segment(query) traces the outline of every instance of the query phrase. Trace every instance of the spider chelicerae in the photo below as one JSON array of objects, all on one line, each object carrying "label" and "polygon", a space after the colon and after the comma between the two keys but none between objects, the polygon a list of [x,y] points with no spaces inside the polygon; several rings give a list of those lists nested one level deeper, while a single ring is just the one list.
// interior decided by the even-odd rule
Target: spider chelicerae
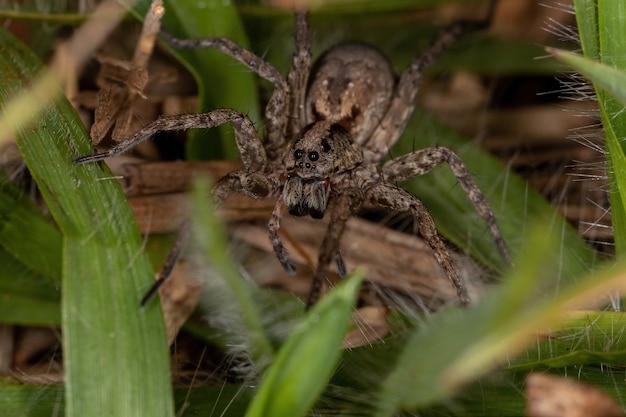
[{"label": "spider chelicerae", "polygon": [[[278,198],[268,224],[270,240],[277,258],[288,273],[296,272],[279,234],[281,218],[286,210],[292,215],[321,218],[328,212],[330,223],[321,246],[306,305],[311,306],[320,295],[327,269],[334,260],[340,275],[346,275],[346,268],[340,253],[340,239],[348,219],[364,206],[377,207],[411,214],[422,237],[432,249],[437,260],[457,292],[460,304],[469,305],[470,297],[447,248],[439,236],[432,217],[419,199],[395,184],[424,174],[440,163],[447,163],[477,212],[484,220],[504,261],[510,262],[509,255],[492,210],[462,161],[455,153],[444,147],[426,148],[380,163],[401,134],[415,106],[424,68],[435,60],[471,24],[461,21],[445,28],[434,42],[411,62],[394,88],[394,74],[387,60],[377,49],[362,43],[341,43],[321,56],[311,71],[310,37],[307,11],[296,11],[295,16],[295,51],[290,71],[286,79],[269,63],[226,38],[183,40],[163,35],[174,48],[215,48],[236,59],[273,84],[274,88],[265,110],[264,142],[259,136],[252,122],[245,114],[233,109],[217,109],[201,114],[190,114],[161,117],[105,152],[76,158],[75,164],[97,161],[123,153],[158,132],[213,127],[227,123],[232,125],[243,168],[229,173],[214,185],[213,196],[219,206],[230,193],[237,192],[255,198]],[[189,233],[189,225],[185,224],[155,284],[142,302],[146,302],[168,277],[181,252]]]}]

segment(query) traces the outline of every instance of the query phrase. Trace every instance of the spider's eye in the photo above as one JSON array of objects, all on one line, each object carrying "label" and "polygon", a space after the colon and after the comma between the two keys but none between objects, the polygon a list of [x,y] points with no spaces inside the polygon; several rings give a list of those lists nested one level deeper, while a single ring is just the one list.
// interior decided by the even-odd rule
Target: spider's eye
[{"label": "spider's eye", "polygon": [[301,159],[303,156],[303,151],[299,149],[294,152],[294,157],[297,159]]},{"label": "spider's eye", "polygon": [[308,156],[309,160],[314,162],[318,160],[319,158],[319,154],[317,153],[319,152],[313,151],[308,154]]}]

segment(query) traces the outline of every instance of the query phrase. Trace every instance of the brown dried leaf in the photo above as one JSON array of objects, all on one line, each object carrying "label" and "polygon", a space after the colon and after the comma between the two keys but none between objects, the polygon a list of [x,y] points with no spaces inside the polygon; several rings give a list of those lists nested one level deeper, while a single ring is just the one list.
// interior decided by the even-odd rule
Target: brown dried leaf
[{"label": "brown dried leaf", "polygon": [[526,379],[527,414],[531,417],[623,417],[625,414],[612,397],[596,388],[571,379],[536,373],[530,373]]},{"label": "brown dried leaf", "polygon": [[368,306],[359,309],[354,312],[352,318],[356,328],[348,333],[344,340],[343,347],[347,349],[368,345],[382,338],[388,333],[389,329],[386,319],[388,310],[383,307]]},{"label": "brown dried leaf", "polygon": [[183,262],[179,262],[174,269],[171,276],[159,290],[159,293],[162,306],[169,344],[172,344],[180,329],[195,309],[198,303],[201,292],[201,283],[195,279],[195,275],[190,264]]},{"label": "brown dried leaf", "polygon": [[90,132],[93,144],[97,145],[103,140],[111,129],[115,125],[112,135],[113,140],[120,140],[137,130],[132,122],[135,118],[133,106],[138,97],[146,99],[144,90],[149,80],[147,67],[160,26],[160,20],[165,12],[161,0],[154,0],[145,21],[131,62],[103,56],[97,57],[101,65],[98,84],[100,86],[95,113],[95,119]]}]

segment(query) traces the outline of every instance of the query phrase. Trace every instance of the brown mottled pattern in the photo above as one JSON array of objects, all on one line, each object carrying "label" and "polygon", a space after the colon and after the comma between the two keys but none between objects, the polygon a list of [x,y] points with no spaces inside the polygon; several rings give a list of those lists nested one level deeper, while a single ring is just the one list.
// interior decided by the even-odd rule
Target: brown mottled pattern
[{"label": "brown mottled pattern", "polygon": [[[439,147],[420,150],[394,159],[381,167],[379,162],[400,135],[414,107],[424,67],[432,63],[461,34],[464,24],[451,25],[404,71],[394,92],[393,75],[385,57],[375,49],[364,44],[354,43],[338,45],[325,54],[311,72],[308,19],[306,13],[297,13],[295,27],[296,50],[287,81],[271,65],[227,39],[169,40],[174,47],[209,47],[218,49],[243,63],[276,86],[266,109],[266,141],[262,142],[247,116],[235,110],[219,109],[206,113],[164,117],[153,122],[107,152],[76,158],[76,164],[91,162],[120,154],[160,131],[209,128],[228,123],[233,126],[243,168],[229,173],[217,182],[213,192],[216,203],[221,204],[230,193],[236,192],[258,199],[278,197],[268,225],[270,242],[279,261],[287,272],[294,273],[295,269],[278,231],[285,209],[293,215],[321,218],[329,211],[330,223],[322,244],[307,303],[307,308],[319,298],[330,262],[335,261],[340,272],[346,273],[339,245],[347,220],[365,204],[410,213],[415,219],[416,228],[430,247],[454,288],[462,305],[469,305],[470,298],[448,251],[438,234],[433,219],[420,201],[394,183],[424,174],[440,163],[447,163],[478,212],[485,221],[504,259],[509,261],[509,256],[492,211],[461,160],[449,149]],[[187,225],[169,256],[165,269],[147,299],[165,279],[178,258],[188,234]],[[310,71],[311,80],[307,97],[305,91]]]}]

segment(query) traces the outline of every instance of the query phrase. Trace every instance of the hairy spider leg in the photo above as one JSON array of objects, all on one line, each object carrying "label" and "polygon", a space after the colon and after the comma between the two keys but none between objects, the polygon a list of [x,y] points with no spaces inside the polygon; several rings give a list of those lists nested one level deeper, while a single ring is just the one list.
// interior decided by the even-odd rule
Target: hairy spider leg
[{"label": "hairy spider leg", "polygon": [[170,277],[174,268],[178,262],[189,240],[191,231],[191,226],[189,220],[186,219],[180,229],[172,246],[169,251],[166,259],[155,281],[140,301],[140,306],[145,306],[156,294],[163,285]]},{"label": "hairy spider leg", "polygon": [[[290,261],[288,252],[279,234],[281,217],[282,218],[286,206],[284,198],[279,198],[275,205],[268,224],[269,237],[274,253],[286,272],[291,275],[295,274],[296,269],[292,262]],[[343,277],[348,273],[339,247],[337,244],[334,254],[334,258],[339,275]],[[331,215],[331,222],[329,226],[330,231],[333,224],[334,219]],[[315,277],[314,277],[311,287],[312,289],[315,284]],[[343,226],[341,226],[341,234],[343,230]]]},{"label": "hairy spider leg", "polygon": [[445,50],[455,42],[463,31],[463,24],[455,23],[443,29],[439,36],[422,54],[417,56],[403,72],[397,85],[387,113],[372,133],[369,139],[363,146],[365,160],[372,163],[378,162],[387,155],[392,146],[397,142],[415,108],[425,68],[437,60]]},{"label": "hairy spider leg", "polygon": [[159,132],[185,130],[193,128],[206,129],[218,126],[227,123],[231,123],[234,129],[236,142],[244,167],[251,170],[259,170],[265,168],[268,160],[262,143],[252,123],[247,116],[238,111],[230,109],[218,109],[206,113],[178,115],[159,118],[108,150],[100,153],[78,157],[74,160],[74,164],[78,165],[102,160],[111,157],[117,156],[133,148],[142,142],[152,137]]},{"label": "hairy spider leg", "polygon": [[[268,178],[260,174],[252,174],[264,170],[267,164],[267,159],[263,145],[252,123],[247,116],[238,111],[227,109],[220,109],[202,114],[194,114],[164,117],[156,120],[107,151],[91,155],[79,157],[74,160],[75,165],[98,161],[118,155],[132,148],[161,131],[168,131],[185,130],[191,128],[211,128],[227,123],[231,123],[234,129],[237,146],[244,166],[244,170],[229,173],[217,183],[214,189],[214,197],[218,206],[222,203],[230,191],[237,191],[256,198],[266,198],[271,192],[271,184]],[[149,301],[169,277],[189,238],[189,223],[187,219],[178,234],[174,244],[156,281],[140,302],[142,306]]]},{"label": "hairy spider leg", "polygon": [[269,239],[277,258],[286,272],[291,275],[295,275],[296,269],[292,262],[290,261],[288,253],[279,235],[280,225],[280,219],[282,218],[285,206],[284,200],[280,197],[276,203],[272,212],[268,225]]},{"label": "hairy spider leg", "polygon": [[304,95],[306,91],[309,69],[311,64],[308,19],[308,12],[298,11],[295,15],[295,37],[296,49],[287,82],[282,76],[271,64],[227,38],[183,39],[177,39],[162,31],[161,34],[171,46],[178,49],[199,48],[210,48],[217,49],[245,65],[261,77],[274,85],[274,90],[265,109],[265,146],[270,160],[276,160],[284,148],[286,140],[292,137],[305,124],[304,113]]},{"label": "hairy spider leg", "polygon": [[398,183],[425,174],[440,163],[446,163],[450,168],[457,181],[473,205],[476,211],[485,222],[491,234],[501,256],[507,265],[512,262],[505,242],[496,221],[495,216],[486,198],[473,179],[469,171],[459,156],[449,149],[444,147],[431,147],[400,156],[389,161],[382,168],[382,174],[385,180],[391,183]]},{"label": "hairy spider leg", "polygon": [[[213,189],[213,197],[216,207],[220,207],[228,196],[233,192],[237,191],[254,198],[268,198],[271,193],[272,186],[271,180],[264,175],[248,172],[244,170],[237,170],[229,173],[220,179],[215,185]],[[155,282],[142,299],[140,305],[143,306],[152,299],[159,289],[167,280],[171,274],[190,238],[191,234],[191,223],[189,219],[186,219],[180,229]]]},{"label": "hairy spider leg", "polygon": [[365,201],[375,206],[379,206],[400,212],[409,212],[413,217],[416,225],[422,237],[431,248],[436,259],[448,278],[451,284],[456,289],[460,304],[467,307],[470,303],[470,299],[466,287],[455,266],[449,251],[439,236],[434,220],[422,202],[414,196],[406,191],[394,185],[386,183],[379,183],[366,190],[365,195]]},{"label": "hairy spider leg", "polygon": [[387,155],[392,146],[397,142],[415,108],[420,86],[425,68],[436,62],[439,58],[463,33],[487,27],[491,21],[497,0],[491,0],[486,18],[480,21],[457,21],[444,28],[433,42],[421,54],[417,55],[401,75],[389,108],[385,116],[364,145],[364,157],[366,162],[378,162]]},{"label": "hairy spider leg", "polygon": [[340,255],[340,241],[345,229],[346,224],[349,218],[356,214],[359,209],[363,204],[364,198],[363,192],[358,187],[347,187],[340,192],[336,198],[331,210],[330,222],[319,251],[317,268],[313,276],[308,296],[305,305],[305,309],[309,309],[319,299],[328,268],[331,262],[335,260],[341,274],[341,268],[345,274],[345,265]]},{"label": "hairy spider leg", "polygon": [[[304,126],[306,122],[305,103],[306,94],[311,65],[310,39],[308,13],[306,12],[296,12],[295,19],[294,35],[295,45],[295,52],[293,56],[292,64],[287,77],[287,81],[289,88],[289,111],[284,138],[288,140],[296,135]],[[282,143],[277,142],[273,142],[271,147],[282,147]]]},{"label": "hairy spider leg", "polygon": [[285,80],[275,67],[261,58],[227,38],[181,39],[174,38],[167,34],[161,31],[161,35],[165,37],[169,44],[178,49],[183,49],[196,48],[203,49],[214,48],[235,59],[249,68],[260,76],[274,85],[274,91],[268,102],[265,112],[266,119],[265,130],[266,140],[271,143],[278,143],[282,142],[287,118],[287,99],[289,95],[289,88]]}]

